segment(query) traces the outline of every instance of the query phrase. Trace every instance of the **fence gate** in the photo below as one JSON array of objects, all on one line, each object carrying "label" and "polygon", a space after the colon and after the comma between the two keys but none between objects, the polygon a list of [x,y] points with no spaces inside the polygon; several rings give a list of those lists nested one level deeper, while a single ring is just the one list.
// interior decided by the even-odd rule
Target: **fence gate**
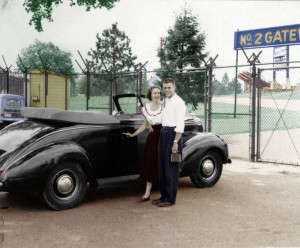
[{"label": "fence gate", "polygon": [[[250,160],[250,121],[251,113],[250,115],[251,98],[250,89],[242,90],[242,86],[240,82],[236,81],[236,78],[228,78],[232,75],[235,75],[235,68],[221,68],[215,67],[213,73],[214,73],[214,77],[212,81],[212,89],[213,93],[211,110],[212,126],[211,132],[221,135],[226,141],[228,145],[230,158]],[[249,72],[249,67],[240,69]]]},{"label": "fence gate", "polygon": [[259,69],[258,72],[259,77],[258,84],[259,86],[263,81],[272,83],[271,88],[264,88],[258,91],[259,95],[258,96],[257,143],[257,160],[262,161],[287,164],[300,165],[300,75],[300,67],[289,67],[290,73],[290,78],[285,77],[273,79],[273,68],[267,69]]}]

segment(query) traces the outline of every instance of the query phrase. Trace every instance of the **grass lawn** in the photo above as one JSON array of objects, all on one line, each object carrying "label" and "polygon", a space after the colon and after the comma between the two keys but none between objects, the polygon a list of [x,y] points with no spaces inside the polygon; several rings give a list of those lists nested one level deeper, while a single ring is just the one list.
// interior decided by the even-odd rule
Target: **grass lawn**
[{"label": "grass lawn", "polygon": [[[243,105],[236,105],[236,118],[233,114],[234,110],[234,104],[218,103],[213,103],[212,108],[212,132],[222,135],[227,134],[250,133],[250,111],[249,106]],[[261,111],[261,130],[266,131],[292,129],[300,128],[300,112],[286,110],[282,115],[283,121],[280,117],[280,113],[277,109],[267,108],[263,108]],[[100,96],[98,97],[91,97],[89,101],[89,110],[99,110],[108,113],[108,104],[109,96]],[[136,113],[136,98],[125,98],[120,101],[121,108],[127,113]],[[86,97],[70,97],[70,110],[86,110]],[[197,117],[201,119],[204,126],[204,104],[200,102],[196,110],[191,107],[193,106],[188,106],[188,113],[195,113]],[[268,94],[270,96],[269,91]]]}]

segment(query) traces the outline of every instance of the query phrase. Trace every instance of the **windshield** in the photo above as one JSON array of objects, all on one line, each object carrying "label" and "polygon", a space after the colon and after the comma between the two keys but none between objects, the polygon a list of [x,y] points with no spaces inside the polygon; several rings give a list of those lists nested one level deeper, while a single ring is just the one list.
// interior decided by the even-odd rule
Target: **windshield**
[{"label": "windshield", "polygon": [[[135,97],[121,97],[123,98],[119,98],[119,100],[120,108],[127,114],[135,114],[137,113],[136,109],[137,103],[137,98]],[[146,98],[142,97],[140,97],[141,101],[142,101],[143,105],[148,102],[149,102]],[[138,107],[141,108],[140,102],[138,100]]]},{"label": "windshield", "polygon": [[8,126],[0,131],[0,155],[6,152],[10,152],[14,150],[26,141],[36,136],[43,131],[46,130],[50,129],[50,127],[45,125],[28,121],[21,121],[12,124]]}]

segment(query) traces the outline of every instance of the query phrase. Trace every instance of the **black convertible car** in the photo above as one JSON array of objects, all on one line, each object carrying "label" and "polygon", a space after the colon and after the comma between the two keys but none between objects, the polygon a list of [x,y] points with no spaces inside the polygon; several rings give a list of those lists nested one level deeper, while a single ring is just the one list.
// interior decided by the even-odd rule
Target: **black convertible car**
[{"label": "black convertible car", "polygon": [[[124,115],[124,109],[128,104],[130,99],[136,99],[135,95],[121,95],[114,98],[119,114],[113,116],[97,111],[61,111],[56,109],[32,108],[23,108],[21,113],[29,119],[14,123],[0,131],[0,191],[9,192],[29,191],[42,192],[47,203],[52,209],[61,210],[71,208],[80,204],[83,200],[89,183],[91,188],[101,188],[138,179],[140,168],[140,163],[147,135],[146,131],[134,138],[128,138],[121,133],[129,132],[133,133],[143,122],[142,115],[128,113],[129,107]],[[186,118],[185,123],[183,157],[180,166],[180,177],[190,177],[192,182],[198,187],[211,187],[215,185],[221,176],[223,164],[231,162],[228,156],[228,148],[226,143],[220,136],[210,133],[203,133],[203,128],[200,119],[191,116]],[[138,102],[142,105],[141,98]]]}]

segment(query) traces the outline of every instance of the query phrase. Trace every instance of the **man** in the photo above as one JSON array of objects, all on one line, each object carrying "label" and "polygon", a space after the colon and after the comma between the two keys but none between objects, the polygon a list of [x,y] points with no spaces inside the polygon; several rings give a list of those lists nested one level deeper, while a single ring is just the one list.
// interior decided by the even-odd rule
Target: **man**
[{"label": "man", "polygon": [[171,162],[171,154],[178,154],[182,155],[182,147],[183,143],[182,138],[182,134],[184,131],[184,120],[186,109],[185,103],[175,92],[176,89],[175,82],[172,78],[166,78],[163,82],[163,91],[167,97],[164,101],[165,105],[162,116],[162,128],[159,141],[158,169],[159,179],[159,185],[161,196],[160,198],[152,201],[153,204],[162,207],[168,207],[175,204],[178,185],[179,171],[179,162]]}]

